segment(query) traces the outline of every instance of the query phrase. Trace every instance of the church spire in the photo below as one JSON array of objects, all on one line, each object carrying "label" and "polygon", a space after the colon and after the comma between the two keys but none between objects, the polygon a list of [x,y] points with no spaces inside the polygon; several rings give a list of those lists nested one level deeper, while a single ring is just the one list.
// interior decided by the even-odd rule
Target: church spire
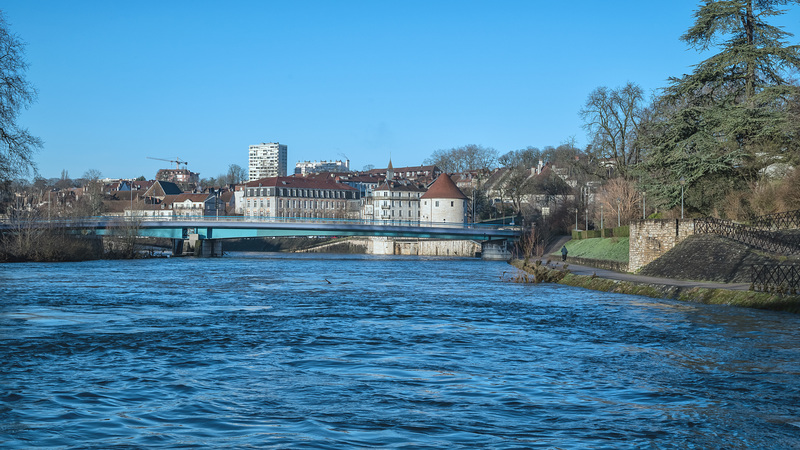
[{"label": "church spire", "polygon": [[394,176],[394,171],[391,159],[391,156],[390,158],[386,174],[386,180],[387,182],[393,180]]}]

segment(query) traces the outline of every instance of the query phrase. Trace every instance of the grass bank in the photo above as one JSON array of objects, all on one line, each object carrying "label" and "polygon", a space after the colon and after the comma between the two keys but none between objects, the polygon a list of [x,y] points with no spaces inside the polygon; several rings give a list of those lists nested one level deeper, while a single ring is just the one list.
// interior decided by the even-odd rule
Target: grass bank
[{"label": "grass bank", "polygon": [[[571,240],[566,243],[569,257],[598,260],[603,260],[628,263],[629,259],[629,238],[595,238],[579,240]],[[560,248],[551,255],[560,259],[561,255]]]},{"label": "grass bank", "polygon": [[696,303],[734,306],[795,313],[800,313],[800,296],[793,296],[751,291],[737,291],[724,289],[690,288],[650,284],[613,280],[591,276],[577,275],[570,273],[568,269],[553,269],[543,265],[526,265],[520,260],[512,260],[511,265],[532,276],[517,276],[510,281],[519,282],[550,282],[600,291],[637,295],[641,295],[653,298],[664,298]]}]

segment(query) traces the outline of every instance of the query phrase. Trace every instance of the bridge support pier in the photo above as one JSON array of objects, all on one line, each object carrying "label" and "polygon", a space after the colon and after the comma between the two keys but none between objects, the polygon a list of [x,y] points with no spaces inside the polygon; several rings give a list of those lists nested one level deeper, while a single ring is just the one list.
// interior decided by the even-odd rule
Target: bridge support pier
[{"label": "bridge support pier", "polygon": [[202,257],[217,257],[222,256],[222,240],[218,239],[204,239],[199,241],[195,248],[195,255]]},{"label": "bridge support pier", "polygon": [[484,260],[499,260],[506,261],[512,258],[513,245],[508,240],[502,239],[504,240],[492,240],[481,242],[481,258]]},{"label": "bridge support pier", "polygon": [[172,250],[173,256],[186,256],[215,257],[222,256],[223,252],[221,239],[202,239],[196,234],[191,234],[188,239],[173,239],[173,248]]}]

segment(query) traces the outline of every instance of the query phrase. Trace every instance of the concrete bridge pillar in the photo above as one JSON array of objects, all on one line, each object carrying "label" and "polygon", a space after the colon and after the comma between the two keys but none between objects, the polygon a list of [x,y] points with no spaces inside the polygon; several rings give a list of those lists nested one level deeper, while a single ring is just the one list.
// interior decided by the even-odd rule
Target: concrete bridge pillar
[{"label": "concrete bridge pillar", "polygon": [[219,257],[223,255],[222,246],[222,239],[204,239],[199,241],[198,240],[198,244],[195,248],[195,255],[202,257]]},{"label": "concrete bridge pillar", "polygon": [[186,239],[173,239],[173,248],[172,250],[173,256],[188,256],[211,257],[223,256],[222,243],[222,239],[202,239],[196,234],[192,234]]},{"label": "concrete bridge pillar", "polygon": [[508,261],[512,256],[513,244],[506,240],[492,240],[488,241],[481,242],[481,258],[484,260],[497,260]]}]

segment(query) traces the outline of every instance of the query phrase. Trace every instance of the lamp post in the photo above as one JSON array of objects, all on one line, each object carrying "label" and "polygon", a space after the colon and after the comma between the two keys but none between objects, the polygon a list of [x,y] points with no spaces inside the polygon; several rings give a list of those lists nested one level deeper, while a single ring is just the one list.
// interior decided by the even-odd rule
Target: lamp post
[{"label": "lamp post", "polygon": [[685,177],[682,176],[680,179],[681,191],[681,219],[684,219],[684,193]]},{"label": "lamp post", "polygon": [[576,205],[575,210],[575,229],[577,232],[578,228],[578,208]]},{"label": "lamp post", "polygon": [[604,206],[601,202],[601,230],[603,230],[604,226],[604,217],[603,206]]},{"label": "lamp post", "polygon": [[585,230],[588,231],[588,213],[589,191],[589,186],[585,186],[583,189],[583,197],[585,220]]},{"label": "lamp post", "polygon": [[621,225],[620,212],[621,202],[621,198],[619,197],[617,198],[618,210],[618,227],[622,226]]},{"label": "lamp post", "polygon": [[642,198],[643,206],[643,220],[646,220],[646,192],[643,192]]}]

